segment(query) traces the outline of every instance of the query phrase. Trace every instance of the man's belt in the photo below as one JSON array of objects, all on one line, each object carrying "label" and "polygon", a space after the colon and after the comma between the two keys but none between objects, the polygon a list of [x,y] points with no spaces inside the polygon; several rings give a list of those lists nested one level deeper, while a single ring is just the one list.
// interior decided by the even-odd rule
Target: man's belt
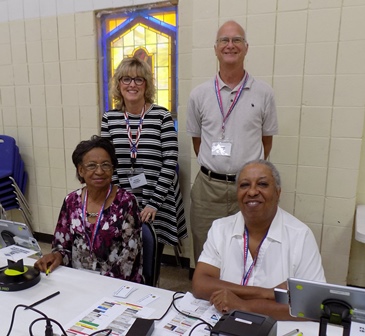
[{"label": "man's belt", "polygon": [[234,174],[224,174],[216,173],[207,169],[206,167],[202,166],[201,167],[201,171],[206,175],[211,178],[212,178],[228,182],[235,182],[236,178],[236,175]]}]

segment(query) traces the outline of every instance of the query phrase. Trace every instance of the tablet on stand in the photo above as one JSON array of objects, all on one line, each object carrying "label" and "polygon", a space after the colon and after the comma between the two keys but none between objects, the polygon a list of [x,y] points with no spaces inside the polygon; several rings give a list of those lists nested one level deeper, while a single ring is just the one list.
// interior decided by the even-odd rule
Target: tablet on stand
[{"label": "tablet on stand", "polygon": [[288,278],[289,299],[290,313],[292,316],[305,318],[318,321],[320,321],[319,336],[326,336],[327,324],[333,324],[343,326],[343,336],[347,336],[354,334],[351,332],[352,326],[352,322],[365,325],[365,289],[361,288],[325,283],[293,278]]}]

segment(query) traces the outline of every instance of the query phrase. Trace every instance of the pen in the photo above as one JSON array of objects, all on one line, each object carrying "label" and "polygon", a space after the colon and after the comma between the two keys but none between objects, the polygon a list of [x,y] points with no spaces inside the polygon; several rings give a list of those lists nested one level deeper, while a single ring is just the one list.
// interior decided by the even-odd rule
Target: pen
[{"label": "pen", "polygon": [[48,267],[45,272],[46,276],[48,276],[50,272],[50,270]]},{"label": "pen", "polygon": [[283,335],[284,336],[292,336],[297,334],[301,331],[299,329],[295,329]]},{"label": "pen", "polygon": [[58,291],[54,293],[38,301],[37,301],[30,305],[25,308],[25,310],[29,308],[31,308],[50,299],[58,295],[59,293],[60,295],[60,291]]}]

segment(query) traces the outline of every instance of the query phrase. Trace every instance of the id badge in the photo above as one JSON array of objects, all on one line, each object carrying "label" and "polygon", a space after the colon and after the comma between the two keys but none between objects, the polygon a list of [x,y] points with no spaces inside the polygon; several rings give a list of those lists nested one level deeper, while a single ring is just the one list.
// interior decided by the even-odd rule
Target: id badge
[{"label": "id badge", "polygon": [[228,140],[221,140],[217,141],[214,141],[212,144],[211,152],[212,156],[231,156],[232,143]]},{"label": "id badge", "polygon": [[147,184],[147,181],[144,173],[142,173],[128,177],[129,182],[132,189],[134,189],[138,188]]}]

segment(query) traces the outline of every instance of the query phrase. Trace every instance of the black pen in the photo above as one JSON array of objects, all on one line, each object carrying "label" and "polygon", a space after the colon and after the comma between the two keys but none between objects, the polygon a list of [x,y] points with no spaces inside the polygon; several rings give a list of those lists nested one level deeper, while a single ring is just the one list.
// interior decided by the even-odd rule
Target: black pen
[{"label": "black pen", "polygon": [[30,305],[25,308],[25,310],[33,307],[56,296],[61,293],[59,292],[61,291],[58,291],[54,293],[38,301],[37,301]]},{"label": "black pen", "polygon": [[295,329],[283,335],[284,336],[290,336],[295,335],[301,332],[300,331],[299,329]]}]

